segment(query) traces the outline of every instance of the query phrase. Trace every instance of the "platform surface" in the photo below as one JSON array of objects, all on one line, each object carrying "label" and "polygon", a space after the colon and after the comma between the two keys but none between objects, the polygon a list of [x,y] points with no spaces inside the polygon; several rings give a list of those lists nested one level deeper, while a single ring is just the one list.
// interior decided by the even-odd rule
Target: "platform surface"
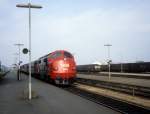
[{"label": "platform surface", "polygon": [[92,74],[78,74],[77,77],[82,78],[90,79],[95,80],[97,80],[109,82],[119,83],[132,85],[145,87],[149,87],[150,89],[150,80],[146,79],[142,79],[136,78],[138,79],[134,78],[122,77],[116,77],[112,76],[109,81],[109,76],[101,76],[103,75],[100,76]]},{"label": "platform surface", "polygon": [[28,83],[28,77],[23,74],[22,74],[20,82],[19,80],[18,82],[15,72],[11,72],[6,75],[4,79],[0,81],[0,114],[115,114],[119,113],[108,108],[88,100],[76,95],[57,87],[45,82],[32,78],[32,87],[35,93],[36,95],[37,93],[38,98],[34,99],[33,98],[30,102],[28,99],[24,99],[24,96],[23,91],[27,91]]},{"label": "platform surface", "polygon": [[[129,73],[117,72],[111,72],[111,74],[112,74],[116,75],[114,74],[119,75],[129,75],[136,76],[140,76],[143,77],[141,76],[145,77],[148,76],[146,77],[150,77],[150,73]],[[108,72],[100,72],[100,74],[108,74]]]}]

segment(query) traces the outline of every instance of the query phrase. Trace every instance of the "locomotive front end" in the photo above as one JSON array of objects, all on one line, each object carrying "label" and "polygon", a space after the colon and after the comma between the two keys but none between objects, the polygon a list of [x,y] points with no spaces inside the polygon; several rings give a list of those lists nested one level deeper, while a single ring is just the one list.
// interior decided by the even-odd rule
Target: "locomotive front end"
[{"label": "locomotive front end", "polygon": [[76,66],[74,58],[69,52],[63,51],[61,52],[61,56],[57,58],[55,58],[57,59],[53,61],[51,65],[51,75],[54,80],[56,84],[68,85],[72,84],[75,80],[76,76]]}]

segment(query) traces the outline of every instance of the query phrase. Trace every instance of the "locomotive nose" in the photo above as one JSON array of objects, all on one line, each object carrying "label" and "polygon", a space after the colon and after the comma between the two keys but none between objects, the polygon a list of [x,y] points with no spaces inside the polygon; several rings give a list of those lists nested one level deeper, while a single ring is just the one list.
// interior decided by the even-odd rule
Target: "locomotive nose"
[{"label": "locomotive nose", "polygon": [[60,73],[67,72],[73,72],[71,71],[75,70],[75,63],[71,60],[69,60],[65,59],[67,60],[62,59],[64,60],[60,60],[54,63],[56,64],[53,64],[53,69],[58,72]]}]

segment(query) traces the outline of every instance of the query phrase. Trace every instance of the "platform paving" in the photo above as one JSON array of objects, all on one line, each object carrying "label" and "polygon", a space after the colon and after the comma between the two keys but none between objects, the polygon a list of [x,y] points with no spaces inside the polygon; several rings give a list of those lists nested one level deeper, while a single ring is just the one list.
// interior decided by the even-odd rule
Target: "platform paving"
[{"label": "platform paving", "polygon": [[[146,72],[148,73],[131,73],[117,72],[110,72],[111,76],[114,77],[120,77],[133,78],[138,79],[136,78],[141,79],[149,79],[150,81],[150,73]],[[109,73],[107,72],[98,72],[100,73],[96,73],[96,75],[103,76],[108,76]]]},{"label": "platform paving", "polygon": [[28,77],[23,74],[22,74],[20,82],[19,80],[18,82],[17,77],[15,72],[11,72],[6,75],[4,79],[0,81],[0,114],[116,114],[119,112],[116,112],[106,107],[100,105],[88,100],[64,90],[48,83],[32,78],[32,81],[34,93],[38,96],[34,99],[30,100],[24,98],[24,92],[22,91],[26,91],[28,86]]},{"label": "platform paving", "polygon": [[78,74],[77,77],[82,78],[90,79],[94,80],[98,80],[108,82],[120,83],[125,84],[138,86],[145,87],[149,87],[150,89],[150,80],[146,79],[133,78],[123,77],[114,77],[112,76],[109,80],[109,76],[101,76],[103,75],[100,76],[92,74],[87,74],[89,75],[85,74]]},{"label": "platform paving", "polygon": [[[150,77],[150,73],[131,73],[117,72],[111,72],[111,74],[118,75],[123,75],[121,76],[126,75],[137,76],[146,77]],[[99,74],[107,74],[108,76],[108,72],[99,72]]]}]

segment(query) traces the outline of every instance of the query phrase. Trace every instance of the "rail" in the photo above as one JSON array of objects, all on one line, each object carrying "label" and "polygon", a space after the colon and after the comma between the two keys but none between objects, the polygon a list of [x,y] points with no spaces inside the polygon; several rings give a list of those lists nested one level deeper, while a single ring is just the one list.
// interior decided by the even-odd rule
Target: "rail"
[{"label": "rail", "polygon": [[141,114],[146,114],[150,113],[150,109],[148,108],[144,108],[140,106],[138,106],[134,104],[133,104],[120,100],[117,99],[112,97],[109,97],[106,95],[99,94],[99,88],[83,84],[79,83],[76,83],[72,86],[67,88],[63,88],[66,90],[82,97],[92,101],[96,103],[112,109],[123,114],[134,114],[132,113]]},{"label": "rail", "polygon": [[92,86],[104,88],[116,91],[122,92],[135,96],[140,96],[148,98],[150,98],[150,89],[149,87],[145,87],[133,85],[119,83],[113,82],[109,82],[97,80],[81,78],[77,78],[76,81],[83,84],[87,84]]}]

